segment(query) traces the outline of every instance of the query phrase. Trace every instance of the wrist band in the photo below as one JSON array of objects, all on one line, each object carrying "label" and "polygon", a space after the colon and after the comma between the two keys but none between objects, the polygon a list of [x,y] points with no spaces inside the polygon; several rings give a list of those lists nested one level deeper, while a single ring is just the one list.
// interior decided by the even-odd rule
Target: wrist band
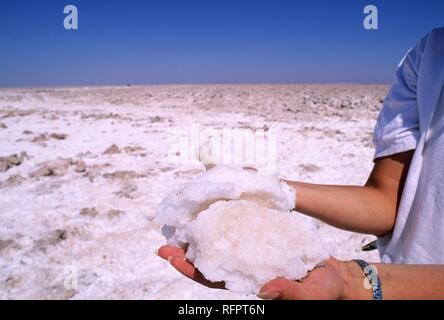
[{"label": "wrist band", "polygon": [[360,266],[369,282],[372,288],[373,298],[373,300],[381,300],[383,299],[382,290],[382,283],[379,277],[376,272],[376,269],[370,265],[370,264],[363,260],[357,259],[352,260],[355,262]]}]

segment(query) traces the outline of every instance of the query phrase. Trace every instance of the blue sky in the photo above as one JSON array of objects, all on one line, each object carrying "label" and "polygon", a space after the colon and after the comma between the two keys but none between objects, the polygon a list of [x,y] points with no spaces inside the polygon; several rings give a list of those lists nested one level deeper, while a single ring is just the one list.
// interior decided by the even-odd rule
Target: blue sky
[{"label": "blue sky", "polygon": [[[124,84],[193,83],[308,83],[340,82],[387,83],[391,81],[395,67],[407,49],[432,28],[444,25],[444,0],[376,0],[370,1],[352,0],[270,1],[248,0],[179,0],[144,0],[1,0],[0,5],[0,86],[46,86]],[[69,32],[63,28],[63,7],[68,4],[76,5],[79,12],[79,30]],[[362,27],[365,4],[375,4],[379,11],[379,31],[368,31]]]}]

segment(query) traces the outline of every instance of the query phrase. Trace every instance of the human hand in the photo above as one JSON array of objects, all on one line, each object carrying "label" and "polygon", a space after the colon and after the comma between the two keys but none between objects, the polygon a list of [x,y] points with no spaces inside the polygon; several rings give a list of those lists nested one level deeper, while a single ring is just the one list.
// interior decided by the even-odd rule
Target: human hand
[{"label": "human hand", "polygon": [[[357,290],[361,293],[355,296],[350,293],[352,290],[349,279],[351,274],[355,277],[361,275],[361,269],[353,262],[343,262],[332,257],[327,260],[319,264],[313,269],[307,273],[305,277],[299,280],[290,280],[280,277],[270,281],[262,287],[258,296],[263,299],[284,300],[324,300],[355,299],[367,299],[371,298],[371,292],[366,292],[366,290]],[[204,277],[202,273],[189,261],[185,257],[187,251],[183,248],[165,245],[159,248],[157,254],[162,258],[166,260],[178,271],[185,276],[209,288],[222,289],[226,289],[224,281],[216,282],[212,282]]]},{"label": "human hand", "polygon": [[225,282],[212,282],[206,279],[191,262],[186,259],[186,250],[182,248],[178,247],[165,245],[159,248],[157,254],[162,258],[169,261],[170,264],[177,270],[185,276],[201,284],[210,288],[225,289]]},{"label": "human hand", "polygon": [[[302,279],[298,280],[290,280],[280,277],[270,281],[263,286],[260,291],[258,297],[265,299],[294,300],[334,300],[346,298],[346,284],[341,275],[341,261],[331,258],[319,264]],[[166,260],[178,271],[185,276],[209,288],[225,289],[225,282],[212,282],[205,278],[191,262],[186,259],[186,250],[182,248],[167,245],[159,248],[157,254],[162,258]]]},{"label": "human hand", "polygon": [[264,299],[295,300],[335,300],[347,298],[347,284],[343,276],[345,267],[342,262],[332,257],[313,268],[304,278],[295,281],[286,279],[281,277],[273,280],[267,283],[262,287],[258,296]]}]

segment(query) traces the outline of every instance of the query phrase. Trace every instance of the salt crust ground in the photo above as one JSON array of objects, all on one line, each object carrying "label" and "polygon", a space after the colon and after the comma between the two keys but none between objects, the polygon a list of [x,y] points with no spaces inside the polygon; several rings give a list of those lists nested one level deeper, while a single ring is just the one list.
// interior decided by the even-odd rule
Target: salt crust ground
[{"label": "salt crust ground", "polygon": [[[387,86],[348,85],[288,85],[156,86],[0,89],[0,158],[17,154],[17,158],[7,160],[7,170],[0,173],[0,298],[79,299],[101,298],[146,299],[239,299],[256,297],[222,290],[210,290],[182,277],[154,252],[165,240],[159,232],[160,224],[154,220],[155,209],[168,192],[181,183],[190,181],[204,171],[201,166],[172,165],[167,159],[171,130],[186,129],[192,124],[218,128],[224,127],[257,129],[267,127],[277,131],[278,169],[285,177],[310,182],[344,184],[364,184],[372,165],[373,148],[371,142],[372,131],[382,101],[387,91]],[[362,253],[359,248],[373,237],[338,230],[317,221],[310,221],[324,239],[332,245],[335,256],[342,259],[360,258],[376,262],[379,258],[376,252]],[[73,266],[78,278],[78,290],[66,290],[62,284]]]}]

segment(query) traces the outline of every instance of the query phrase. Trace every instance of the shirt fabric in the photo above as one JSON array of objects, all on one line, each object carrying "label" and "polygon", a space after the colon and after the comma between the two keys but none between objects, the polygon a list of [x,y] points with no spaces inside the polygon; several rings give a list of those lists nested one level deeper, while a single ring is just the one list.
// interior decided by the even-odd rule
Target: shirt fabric
[{"label": "shirt fabric", "polygon": [[418,42],[416,46],[407,53],[397,68],[394,82],[385,100],[374,131],[375,159],[386,156],[415,149],[406,180],[397,214],[394,230],[388,235],[378,238],[378,247],[382,262],[389,263],[418,264],[444,264],[444,91],[444,27],[433,30]]}]

